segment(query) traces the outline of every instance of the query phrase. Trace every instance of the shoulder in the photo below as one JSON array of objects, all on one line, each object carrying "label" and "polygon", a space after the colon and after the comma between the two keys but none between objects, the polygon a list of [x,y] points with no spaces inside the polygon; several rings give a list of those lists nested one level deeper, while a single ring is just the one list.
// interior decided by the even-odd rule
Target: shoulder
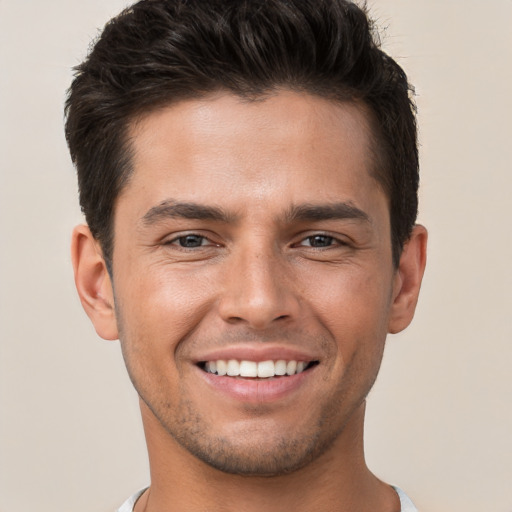
[{"label": "shoulder", "polygon": [[118,512],[133,512],[134,506],[137,501],[144,492],[147,489],[142,489],[134,494],[124,502],[121,506],[117,511]]},{"label": "shoulder", "polygon": [[415,506],[409,497],[399,488],[395,486],[393,486],[394,489],[397,493],[399,497],[401,506],[401,512],[418,512],[417,508]]}]

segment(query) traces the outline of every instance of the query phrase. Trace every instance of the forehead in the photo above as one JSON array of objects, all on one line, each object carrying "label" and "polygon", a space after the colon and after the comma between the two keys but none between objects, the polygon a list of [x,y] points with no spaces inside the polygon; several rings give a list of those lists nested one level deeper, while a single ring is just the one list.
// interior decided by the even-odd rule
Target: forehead
[{"label": "forehead", "polygon": [[351,200],[379,187],[377,181],[371,177],[372,155],[370,129],[365,109],[355,103],[339,103],[307,94],[283,91],[265,98],[251,101],[226,93],[199,99],[183,101],[158,110],[138,119],[130,128],[130,139],[132,144],[134,173],[127,188],[122,194],[137,195],[149,207],[170,197],[191,201],[208,199],[212,203],[238,198],[241,204],[255,204],[262,200],[288,208],[290,204],[297,204],[306,202]]}]

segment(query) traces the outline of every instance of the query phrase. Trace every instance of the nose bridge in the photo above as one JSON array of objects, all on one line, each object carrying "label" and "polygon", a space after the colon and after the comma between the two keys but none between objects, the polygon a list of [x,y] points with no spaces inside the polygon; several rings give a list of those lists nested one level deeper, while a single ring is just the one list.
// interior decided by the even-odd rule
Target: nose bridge
[{"label": "nose bridge", "polygon": [[222,317],[228,322],[244,322],[256,329],[263,329],[267,327],[273,322],[293,317],[297,314],[298,302],[286,263],[286,259],[275,243],[270,242],[265,236],[254,236],[251,241],[237,247],[233,252],[232,257],[227,269],[227,275],[220,308]]}]

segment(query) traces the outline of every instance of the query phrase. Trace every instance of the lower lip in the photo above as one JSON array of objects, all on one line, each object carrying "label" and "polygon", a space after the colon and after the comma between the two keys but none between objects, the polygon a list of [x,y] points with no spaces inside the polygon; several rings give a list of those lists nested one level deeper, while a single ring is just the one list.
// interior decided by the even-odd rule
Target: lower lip
[{"label": "lower lip", "polygon": [[239,401],[256,403],[277,401],[286,397],[297,391],[312,374],[316,366],[301,373],[290,376],[264,379],[248,379],[236,377],[219,376],[199,369],[207,383],[217,391]]}]

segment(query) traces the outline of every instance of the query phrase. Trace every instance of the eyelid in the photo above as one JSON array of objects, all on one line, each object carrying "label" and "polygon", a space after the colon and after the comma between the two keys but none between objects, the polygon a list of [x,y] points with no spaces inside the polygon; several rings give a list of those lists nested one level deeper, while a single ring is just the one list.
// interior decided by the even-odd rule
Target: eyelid
[{"label": "eyelid", "polygon": [[[314,249],[325,249],[333,247],[344,246],[350,245],[350,241],[345,237],[341,235],[323,231],[317,232],[302,233],[299,240],[293,244],[295,246],[310,247]],[[303,245],[303,242],[309,239],[313,238],[318,236],[319,237],[331,238],[333,242],[331,245],[324,247],[314,247],[310,245]]]},{"label": "eyelid", "polygon": [[[214,241],[211,236],[197,231],[185,231],[183,232],[177,232],[167,236],[162,239],[162,245],[172,245],[181,249],[196,249],[200,247],[206,247],[219,246],[220,244]],[[189,248],[180,246],[177,242],[181,239],[185,238],[190,236],[194,236],[202,239],[207,241],[207,244],[201,244],[200,246],[194,247]]]}]

